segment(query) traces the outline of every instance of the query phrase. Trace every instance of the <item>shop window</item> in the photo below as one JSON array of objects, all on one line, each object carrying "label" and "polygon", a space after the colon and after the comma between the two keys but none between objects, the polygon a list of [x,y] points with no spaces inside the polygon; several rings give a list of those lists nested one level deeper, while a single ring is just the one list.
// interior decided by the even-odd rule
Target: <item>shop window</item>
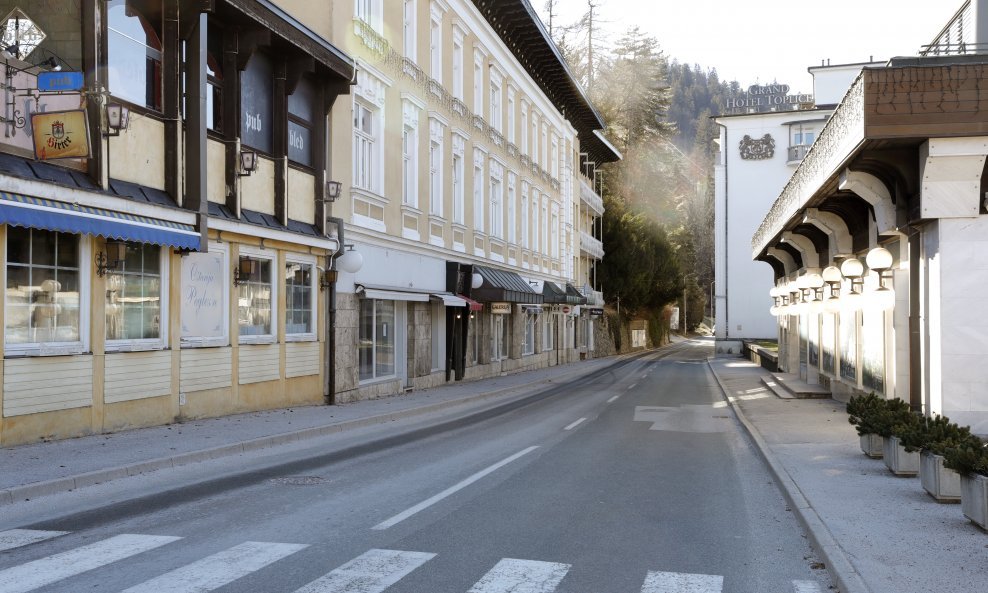
[{"label": "shop window", "polygon": [[309,80],[304,78],[299,81],[294,93],[288,97],[288,157],[290,161],[309,167],[313,167],[313,132],[317,115],[316,102],[316,90],[314,84]]},{"label": "shop window", "polygon": [[285,267],[285,290],[286,308],[285,331],[287,341],[316,340],[316,306],[317,294],[314,280],[315,276],[314,264],[288,261]]},{"label": "shop window", "polygon": [[363,298],[360,302],[360,319],[358,332],[359,381],[365,381],[393,377],[396,369],[395,364],[395,302]]},{"label": "shop window", "polygon": [[255,53],[250,59],[241,76],[240,94],[241,98],[241,118],[240,125],[241,141],[245,145],[270,154],[272,150],[273,135],[272,130],[273,96],[272,82],[273,78],[273,68],[271,60],[263,54]]},{"label": "shop window", "polygon": [[276,331],[272,314],[272,306],[275,287],[272,281],[273,261],[267,258],[250,255],[241,255],[238,267],[238,320],[240,343],[269,343],[275,341]]},{"label": "shop window", "polygon": [[543,315],[543,331],[542,350],[553,350],[555,333],[558,322],[558,315],[551,314]]},{"label": "shop window", "polygon": [[529,355],[534,354],[535,344],[535,330],[537,318],[537,313],[532,311],[527,311],[524,315],[524,329],[522,349],[522,355]]},{"label": "shop window", "polygon": [[5,347],[7,353],[45,353],[45,349],[67,347],[73,351],[84,349],[82,321],[85,309],[83,304],[80,236],[45,230],[7,226],[7,256],[5,296]]},{"label": "shop window", "polygon": [[161,28],[161,2],[128,0],[107,0],[108,53],[107,59],[109,92],[117,98],[158,111],[162,111],[162,48],[160,32]]},{"label": "shop window", "polygon": [[107,350],[132,349],[134,345],[144,345],[148,347],[159,347],[163,346],[162,335],[162,249],[157,245],[138,243],[126,243],[124,258],[115,269],[107,271],[105,301]]}]

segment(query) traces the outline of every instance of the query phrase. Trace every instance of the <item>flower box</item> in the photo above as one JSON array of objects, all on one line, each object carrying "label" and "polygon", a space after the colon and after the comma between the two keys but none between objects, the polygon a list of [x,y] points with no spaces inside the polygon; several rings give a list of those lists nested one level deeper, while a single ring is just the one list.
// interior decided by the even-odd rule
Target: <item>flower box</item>
[{"label": "flower box", "polygon": [[965,474],[960,476],[961,502],[962,511],[965,516],[983,529],[988,530],[988,476],[977,474]]},{"label": "flower box", "polygon": [[945,503],[959,503],[961,495],[960,484],[960,475],[954,470],[944,467],[944,457],[925,450],[920,454],[920,469],[919,474],[923,489],[938,502]]},{"label": "flower box", "polygon": [[914,476],[919,473],[920,459],[919,451],[910,452],[906,452],[904,447],[900,443],[899,437],[892,436],[887,438],[883,439],[883,451],[884,461],[886,465],[892,473],[898,476]]},{"label": "flower box", "polygon": [[861,449],[868,457],[879,459],[883,457],[883,441],[882,437],[876,434],[868,434],[859,436]]}]

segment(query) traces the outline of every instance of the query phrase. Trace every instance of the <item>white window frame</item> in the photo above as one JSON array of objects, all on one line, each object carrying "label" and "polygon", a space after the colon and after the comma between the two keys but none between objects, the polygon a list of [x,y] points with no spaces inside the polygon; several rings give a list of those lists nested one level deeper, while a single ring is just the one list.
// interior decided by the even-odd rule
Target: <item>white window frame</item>
[{"label": "white window frame", "polygon": [[416,63],[417,55],[417,29],[416,25],[417,9],[417,0],[403,0],[403,41],[404,57]]},{"label": "white window frame", "polygon": [[[317,260],[316,256],[296,253],[287,253],[285,259],[285,265],[300,265],[310,267],[310,277],[312,281],[310,288],[310,295],[312,327],[312,332],[288,333],[287,318],[285,325],[286,330],[285,337],[285,342],[310,342],[318,340],[319,306],[318,298],[319,294]],[[285,310],[287,315],[288,307],[286,302]],[[281,273],[284,274],[284,268]]]},{"label": "white window frame", "polygon": [[545,119],[543,117],[541,129],[541,142],[540,146],[541,152],[540,156],[541,158],[541,167],[545,170],[549,169],[548,159],[549,161],[548,127]]},{"label": "white window frame", "polygon": [[521,353],[523,356],[535,354],[535,327],[538,314],[532,311],[525,311],[521,314],[524,315],[523,332],[523,339]]},{"label": "white window frame", "polygon": [[550,256],[554,259],[559,259],[560,253],[559,231],[560,229],[560,213],[558,204],[553,202],[551,206],[549,236],[550,243],[549,248]]},{"label": "white window frame", "polygon": [[519,148],[521,154],[528,154],[529,144],[528,138],[529,128],[528,130],[529,112],[528,103],[523,100],[521,103],[520,126],[520,140],[521,144]]},{"label": "white window frame", "polygon": [[521,215],[521,244],[522,248],[527,249],[530,245],[530,228],[529,223],[530,219],[529,200],[529,183],[526,181],[522,181],[521,198],[521,203],[520,207]]},{"label": "white window frame", "polygon": [[559,177],[559,139],[554,133],[551,138],[550,160],[549,165],[549,170],[552,177],[558,179]]},{"label": "white window frame", "polygon": [[458,224],[465,224],[465,146],[467,138],[455,132],[452,139],[453,143],[452,176],[453,202],[453,223]]},{"label": "white window frame", "polygon": [[474,75],[473,86],[474,90],[473,103],[473,112],[477,115],[483,115],[484,83],[484,62],[485,54],[479,48],[475,48],[474,53]]},{"label": "white window frame", "polygon": [[505,135],[508,143],[515,143],[516,132],[515,127],[515,103],[516,89],[509,83],[507,93],[507,99],[506,128]]},{"label": "white window frame", "polygon": [[[400,341],[408,338],[398,330],[406,322],[405,305],[404,301],[389,301],[378,299],[360,299],[358,303],[358,320],[357,335],[359,340],[360,332],[360,323],[359,319],[361,302],[372,302],[374,314],[373,333],[371,339],[373,347],[371,365],[372,370],[372,377],[360,379],[360,364],[358,351],[357,369],[358,385],[366,385],[402,377],[399,360],[405,357]],[[393,345],[394,358],[393,373],[385,375],[377,375],[377,312],[377,302],[393,302],[394,314],[391,341]]]},{"label": "white window frame", "polygon": [[[67,342],[36,342],[12,344],[6,344],[6,315],[3,329],[4,351],[4,356],[39,356],[81,354],[89,351],[92,280],[89,263],[92,259],[92,246],[91,235],[76,235],[79,239],[79,340]],[[10,263],[5,260],[2,268],[2,285],[4,289],[3,305],[6,312],[7,290],[7,267]]]},{"label": "white window frame", "polygon": [[369,25],[376,31],[381,32],[383,24],[382,20],[382,0],[355,0],[354,13],[354,18],[361,21]]},{"label": "white window frame", "polygon": [[159,338],[145,339],[123,339],[113,340],[106,338],[105,343],[105,352],[158,350],[166,348],[168,344],[167,338],[168,334],[169,290],[170,283],[169,276],[168,255],[172,250],[166,246],[159,246],[159,281],[160,285],[159,304],[160,315],[159,319],[160,333]]},{"label": "white window frame", "polygon": [[[355,189],[362,190],[376,196],[382,196],[384,185],[384,139],[383,135],[386,123],[384,115],[385,93],[389,82],[372,70],[370,66],[358,61],[357,82],[353,96],[353,115],[356,120],[359,109],[366,109],[370,116],[371,129],[368,133],[353,125],[353,174],[352,185]],[[359,157],[366,145],[367,149],[365,158]],[[363,164],[366,170],[360,169]]]},{"label": "white window frame", "polygon": [[498,133],[502,133],[502,91],[503,75],[494,67],[490,68],[489,99],[489,123]]},{"label": "white window frame", "polygon": [[430,69],[431,77],[441,84],[443,80],[442,72],[443,64],[443,17],[444,11],[440,5],[434,0],[430,3]]},{"label": "white window frame", "polygon": [[507,178],[507,195],[506,238],[509,244],[513,244],[517,243],[517,238],[516,234],[517,226],[517,214],[516,203],[517,197],[516,193],[517,185],[517,176],[514,172],[509,172]]},{"label": "white window frame", "polygon": [[408,96],[404,96],[402,102],[403,117],[402,140],[402,204],[415,208],[419,208],[419,152],[418,127],[421,105]]},{"label": "white window frame", "polygon": [[533,110],[531,114],[530,123],[531,121],[531,143],[529,156],[534,163],[538,162],[539,149],[538,151],[539,123],[537,113]]},{"label": "white window frame", "polygon": [[532,188],[531,197],[532,215],[532,251],[536,254],[541,254],[540,241],[540,212],[541,210],[539,196],[539,192],[536,188]]},{"label": "white window frame", "polygon": [[458,23],[453,23],[453,29],[452,84],[452,93],[455,98],[461,101],[464,101],[464,44],[465,32]]},{"label": "white window frame", "polygon": [[[283,272],[278,266],[278,256],[273,250],[243,245],[239,249],[239,255],[255,259],[268,261],[271,268],[271,288],[270,305],[271,325],[269,334],[239,335],[239,304],[237,308],[238,322],[237,327],[239,344],[272,344],[277,342],[279,326],[278,305],[280,296],[279,281]],[[236,290],[239,294],[239,285]]]},{"label": "white window frame", "polygon": [[485,186],[484,163],[486,159],[486,155],[480,148],[474,148],[474,155],[473,182],[473,205],[474,213],[473,220],[474,232],[483,234],[485,233],[484,220],[484,190]]},{"label": "white window frame", "polygon": [[445,127],[442,122],[435,118],[430,118],[429,170],[430,214],[440,217],[444,216],[443,168]]},{"label": "white window frame", "polygon": [[542,351],[549,351],[554,350],[555,346],[554,342],[553,319],[558,316],[554,314],[545,314],[542,316],[543,320],[543,330]]},{"label": "white window frame", "polygon": [[[541,220],[543,225],[548,225],[549,221],[548,198],[547,194],[541,192]],[[539,253],[544,254],[548,254],[548,248],[547,243],[549,239],[548,233],[546,228],[540,227]]]},{"label": "white window frame", "polygon": [[[210,241],[208,245],[208,253],[221,255],[223,260],[221,266],[223,271],[222,276],[218,281],[222,291],[222,321],[219,325],[222,331],[222,335],[213,337],[198,336],[180,337],[180,348],[216,347],[227,346],[231,344],[230,329],[230,321],[231,315],[230,311],[232,280],[232,269],[230,263],[229,244],[225,243]],[[182,306],[186,301],[176,304],[176,308],[180,311]],[[181,266],[178,272],[181,276]],[[183,265],[186,260],[182,259]]]}]

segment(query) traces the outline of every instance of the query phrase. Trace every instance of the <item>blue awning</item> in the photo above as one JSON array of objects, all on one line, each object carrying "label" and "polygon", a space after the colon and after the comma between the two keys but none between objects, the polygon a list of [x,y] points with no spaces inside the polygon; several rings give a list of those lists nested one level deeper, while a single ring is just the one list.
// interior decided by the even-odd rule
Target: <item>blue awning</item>
[{"label": "blue awning", "polygon": [[0,192],[0,222],[16,226],[100,236],[110,239],[134,241],[193,250],[198,250],[200,245],[200,234],[192,225],[141,216],[7,192]]}]

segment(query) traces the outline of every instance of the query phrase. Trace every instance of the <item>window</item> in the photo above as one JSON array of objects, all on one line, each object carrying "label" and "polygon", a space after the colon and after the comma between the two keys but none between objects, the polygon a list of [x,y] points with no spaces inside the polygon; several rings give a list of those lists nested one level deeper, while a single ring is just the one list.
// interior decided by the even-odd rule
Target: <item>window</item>
[{"label": "window", "polygon": [[395,302],[363,298],[360,302],[360,318],[358,334],[359,381],[365,381],[395,376]]},{"label": "window", "polygon": [[498,361],[508,358],[510,330],[510,321],[507,319],[508,315],[500,314],[491,315],[492,320],[491,329],[491,361]]},{"label": "window", "polygon": [[535,339],[535,328],[537,317],[537,311],[533,310],[526,310],[524,317],[524,340],[522,346],[522,355],[530,355],[534,353]]},{"label": "window", "polygon": [[465,138],[457,134],[453,134],[453,141],[452,181],[453,187],[453,222],[459,224],[465,224],[464,165],[464,154]]},{"label": "window", "polygon": [[464,42],[463,44],[464,35],[463,31],[454,25],[453,60],[452,68],[453,72],[453,77],[452,86],[453,96],[461,101],[464,101]]},{"label": "window", "polygon": [[536,153],[537,156],[541,158],[541,165],[543,169],[548,169],[549,165],[548,152],[549,154],[548,133],[545,121],[543,120],[541,131],[541,145],[540,143],[541,153]]},{"label": "window", "polygon": [[374,29],[380,32],[382,28],[382,0],[355,0],[354,17],[370,26]]},{"label": "window", "polygon": [[254,52],[241,75],[241,120],[240,124],[241,138],[244,145],[266,152],[271,154],[273,147],[272,120],[273,108],[273,68],[271,59],[263,54]]},{"label": "window", "polygon": [[520,130],[521,140],[520,152],[523,154],[528,154],[528,108],[527,103],[523,102],[522,101],[521,108]]},{"label": "window", "polygon": [[444,131],[443,126],[438,120],[430,119],[430,148],[429,153],[430,163],[430,215],[443,216],[443,172],[442,168],[443,152],[443,141]]},{"label": "window", "polygon": [[[539,233],[538,252],[542,254],[549,254],[547,243],[549,240],[549,234],[550,230],[543,227],[539,227]],[[548,196],[542,192],[541,197],[542,202],[541,209],[541,218],[540,218],[542,225],[549,225],[550,221],[548,214]]]},{"label": "window", "polygon": [[402,145],[402,186],[403,204],[415,207],[418,207],[417,188],[417,163],[416,136],[415,129],[406,124],[403,126]]},{"label": "window", "polygon": [[559,238],[559,208],[557,204],[553,203],[551,209],[549,249],[551,255],[554,259],[558,259],[560,251]]},{"label": "window", "polygon": [[513,173],[508,173],[508,180],[507,205],[507,241],[510,243],[516,243],[516,175]]},{"label": "window", "polygon": [[318,111],[316,107],[316,90],[312,82],[303,77],[299,82],[294,93],[288,96],[288,156],[289,160],[309,167],[313,167],[313,131]]},{"label": "window", "polygon": [[438,82],[442,83],[442,67],[443,63],[442,56],[442,16],[441,11],[437,16],[436,9],[436,5],[433,1],[433,8],[431,20],[430,32],[431,46],[430,50],[431,64],[431,77]]},{"label": "window", "polygon": [[509,86],[507,102],[506,138],[509,143],[514,143],[516,134],[515,129],[515,91]]},{"label": "window", "polygon": [[16,227],[7,225],[7,253],[5,299],[5,348],[8,353],[15,353],[19,350],[44,350],[49,346],[76,346],[79,351],[84,348],[82,322],[85,310],[83,301],[80,239],[78,235],[45,230]]},{"label": "window", "polygon": [[315,279],[315,264],[310,262],[287,261],[285,267],[285,295],[286,307],[285,330],[287,341],[307,340],[314,341],[316,337],[316,309],[315,305],[317,298]]},{"label": "window", "polygon": [[223,123],[223,72],[219,61],[215,56],[222,56],[222,30],[215,27],[211,21],[208,30],[207,49],[207,76],[206,109],[207,129],[217,132],[222,132],[224,128]]},{"label": "window", "polygon": [[112,350],[125,341],[143,343],[150,347],[163,345],[162,336],[162,300],[162,249],[157,245],[127,242],[125,259],[113,270],[109,270],[106,275],[106,293],[105,300],[107,349]]},{"label": "window", "polygon": [[416,0],[403,0],[403,36],[404,56],[412,61],[416,61]]},{"label": "window", "polygon": [[494,237],[499,238],[503,238],[503,220],[504,216],[503,191],[503,166],[499,163],[492,160],[490,164],[490,206],[491,210],[490,221],[490,234]]},{"label": "window", "polygon": [[538,191],[533,188],[531,201],[532,209],[531,213],[532,221],[532,249],[536,254],[541,253],[540,232],[539,216],[540,210]]},{"label": "window", "polygon": [[108,50],[108,81],[109,91],[113,96],[144,107],[158,111],[162,111],[162,46],[160,38],[160,2],[155,9],[157,15],[141,9],[150,4],[132,0],[109,0],[107,4]]},{"label": "window", "polygon": [[490,84],[490,102],[489,106],[490,112],[490,124],[496,131],[501,132],[502,115],[501,110],[502,110],[501,97],[502,92],[501,85],[501,78],[493,69]]},{"label": "window", "polygon": [[549,166],[549,170],[552,176],[557,179],[559,178],[559,142],[557,137],[553,135],[551,143],[551,148]]},{"label": "window", "polygon": [[[238,288],[238,329],[240,343],[269,343],[274,341],[276,333],[272,312],[272,308],[275,286],[272,281],[273,261],[269,258],[242,254],[240,258],[250,264],[239,263],[238,268],[240,278]],[[249,267],[249,272],[243,271]]]},{"label": "window", "polygon": [[529,198],[528,183],[524,181],[522,182],[521,211],[521,246],[524,248],[528,248],[530,244],[529,237]]},{"label": "window", "polygon": [[354,101],[354,110],[353,181],[355,187],[371,191],[376,191],[377,162],[376,129],[376,112],[358,101]]},{"label": "window", "polygon": [[482,151],[475,149],[474,156],[473,186],[474,198],[473,202],[474,218],[474,229],[476,233],[484,233],[484,182],[483,165],[484,155]]},{"label": "window", "polygon": [[543,331],[542,348],[543,351],[554,350],[554,341],[558,320],[558,315],[550,314],[542,315],[543,322],[542,327]]},{"label": "window", "polygon": [[476,115],[483,115],[483,79],[484,75],[483,68],[483,55],[479,50],[475,50],[474,55],[473,103],[474,101],[473,110]]},{"label": "window", "polygon": [[537,162],[538,156],[538,143],[539,127],[537,114],[533,112],[531,118],[531,139],[530,156],[533,162]]}]

